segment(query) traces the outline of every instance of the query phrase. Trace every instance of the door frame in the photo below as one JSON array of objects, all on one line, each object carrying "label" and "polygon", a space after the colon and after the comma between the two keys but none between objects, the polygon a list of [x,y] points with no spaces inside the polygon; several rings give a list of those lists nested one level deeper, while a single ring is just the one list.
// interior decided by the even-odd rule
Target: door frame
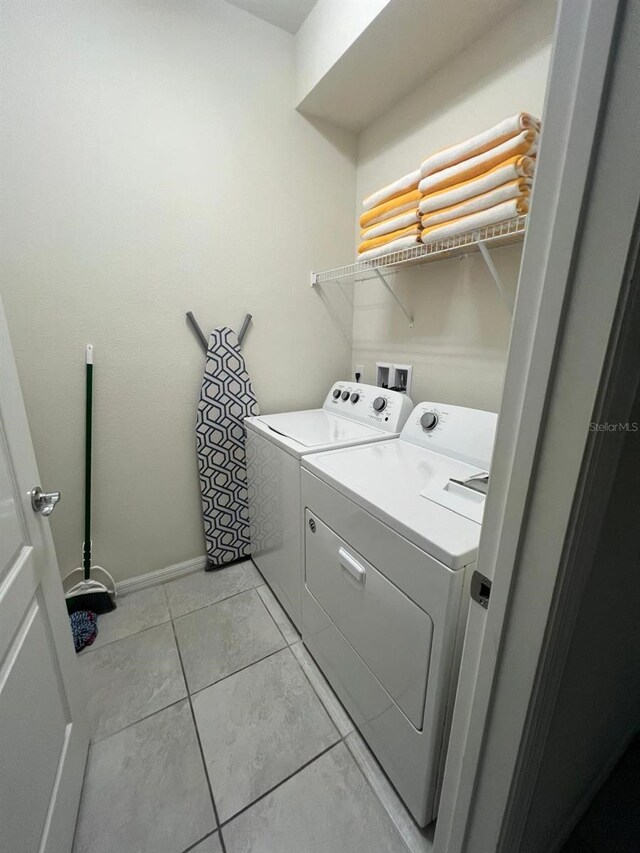
[{"label": "door frame", "polygon": [[640,145],[640,127],[630,127],[638,99],[632,39],[638,16],[639,0],[564,0],[560,5],[548,84],[534,199],[525,243],[492,473],[477,568],[493,581],[489,610],[471,605],[433,853],[518,850],[554,703],[588,566],[578,561],[600,526],[621,442],[607,444],[603,434],[589,432],[588,423],[613,417],[625,421],[639,376],[630,351],[638,304],[628,263],[634,244],[640,189],[637,165],[626,171]]}]

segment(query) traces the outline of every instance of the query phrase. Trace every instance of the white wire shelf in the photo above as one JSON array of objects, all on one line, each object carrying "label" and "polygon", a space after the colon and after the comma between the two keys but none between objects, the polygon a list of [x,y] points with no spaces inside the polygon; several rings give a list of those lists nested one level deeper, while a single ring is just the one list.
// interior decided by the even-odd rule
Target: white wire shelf
[{"label": "white wire shelf", "polygon": [[526,228],[527,216],[523,215],[506,221],[464,233],[460,235],[428,244],[419,244],[414,247],[386,254],[368,261],[358,261],[352,264],[329,270],[311,273],[311,285],[335,282],[346,280],[357,282],[380,278],[381,274],[387,275],[397,273],[403,269],[480,251],[486,256],[483,249],[498,247],[523,241]]}]

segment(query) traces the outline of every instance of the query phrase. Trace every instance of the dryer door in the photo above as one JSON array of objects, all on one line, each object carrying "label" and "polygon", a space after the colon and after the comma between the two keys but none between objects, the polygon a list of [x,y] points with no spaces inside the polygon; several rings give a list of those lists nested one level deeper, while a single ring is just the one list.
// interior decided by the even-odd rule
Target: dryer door
[{"label": "dryer door", "polygon": [[306,510],[306,586],[326,613],[398,706],[418,730],[422,729],[433,632],[433,624],[429,615],[425,612],[317,517]]}]

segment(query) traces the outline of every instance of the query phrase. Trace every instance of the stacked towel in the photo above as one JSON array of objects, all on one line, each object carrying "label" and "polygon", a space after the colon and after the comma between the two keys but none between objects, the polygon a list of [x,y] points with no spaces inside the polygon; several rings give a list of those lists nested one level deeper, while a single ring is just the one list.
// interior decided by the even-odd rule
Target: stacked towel
[{"label": "stacked towel", "polygon": [[363,202],[364,211],[360,218],[361,236],[358,252],[359,260],[369,260],[385,254],[413,247],[422,241],[426,244],[507,220],[528,212],[540,127],[540,121],[527,113],[518,113],[477,135],[433,154],[424,160],[419,169],[409,173],[367,197]]},{"label": "stacked towel", "polygon": [[416,170],[406,175],[364,199],[363,204],[364,211],[370,210],[384,202],[402,195],[416,188],[421,178],[420,170]]},{"label": "stacked towel", "polygon": [[503,121],[486,131],[428,157],[421,165],[421,179],[419,189],[423,196],[418,207],[423,228],[421,239],[426,244],[509,219],[527,212],[537,149],[540,122],[524,112]]},{"label": "stacked towel", "polygon": [[360,218],[361,240],[358,250],[360,260],[372,259],[380,255],[406,248],[418,244],[422,229],[418,204],[422,196],[417,187],[421,178],[420,170],[415,170],[369,196],[363,202],[364,212]]}]

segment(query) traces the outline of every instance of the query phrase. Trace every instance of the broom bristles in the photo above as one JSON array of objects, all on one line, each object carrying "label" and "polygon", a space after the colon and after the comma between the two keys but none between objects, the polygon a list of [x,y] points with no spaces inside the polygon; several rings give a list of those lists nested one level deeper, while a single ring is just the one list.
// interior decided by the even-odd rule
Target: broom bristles
[{"label": "broom bristles", "polygon": [[75,612],[83,610],[92,612],[98,614],[102,614],[110,612],[116,609],[116,605],[111,596],[107,591],[102,592],[97,591],[76,595],[66,599],[67,610],[70,615]]}]

